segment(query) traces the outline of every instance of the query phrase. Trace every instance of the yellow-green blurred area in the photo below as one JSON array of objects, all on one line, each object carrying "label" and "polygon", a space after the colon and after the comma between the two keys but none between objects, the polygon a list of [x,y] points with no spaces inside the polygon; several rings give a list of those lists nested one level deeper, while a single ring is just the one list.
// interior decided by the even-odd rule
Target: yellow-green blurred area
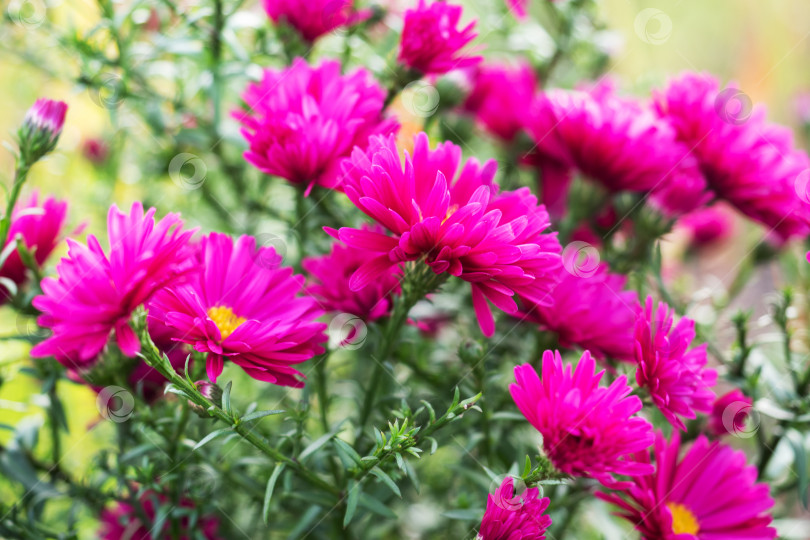
[{"label": "yellow-green blurred area", "polygon": [[[616,78],[620,89],[643,96],[675,74],[685,70],[710,71],[725,83],[733,79],[754,102],[768,105],[770,119],[798,128],[795,97],[810,90],[810,4],[807,0],[688,0],[672,1],[604,0],[597,2],[606,28],[599,36],[601,48],[610,52],[609,75]],[[35,190],[70,200],[68,231],[86,225],[80,237],[89,232],[104,234],[106,213],[111,202],[127,207],[132,201],[147,198],[159,207],[159,213],[179,209],[196,225],[194,202],[173,185],[166,174],[160,183],[145,182],[140,167],[156,165],[123,159],[117,168],[95,166],[82,152],[88,140],[113,138],[117,129],[148,139],[150,135],[141,123],[110,119],[120,111],[99,106],[98,96],[62,76],[79,77],[81,62],[52,41],[41,36],[37,22],[44,5],[53,23],[87,31],[98,22],[99,7],[92,0],[3,1],[5,35],[11,37],[0,45],[0,139],[10,142],[27,109],[38,96],[62,100],[70,104],[66,122],[57,151],[32,169],[25,192]],[[39,381],[18,371],[29,363],[27,343],[19,341],[0,342],[0,424],[15,425],[20,422],[45,422],[40,405],[44,402]],[[100,448],[115,439],[110,425],[87,431],[99,418],[93,390],[74,384],[60,384],[59,391],[64,400],[70,432],[62,443],[66,469],[80,471]],[[30,331],[35,325],[7,308],[1,308],[0,336],[13,336]],[[38,53],[60,64],[72,60],[74,65],[64,65],[57,79],[49,66],[26,61],[26,51],[38,48]],[[15,165],[12,153],[0,148],[0,179],[9,186]],[[501,13],[503,0],[468,0],[472,10],[480,13],[489,6]],[[268,24],[258,1],[244,5],[263,24]],[[531,12],[540,16],[545,8],[535,5],[547,0],[532,0]],[[64,246],[51,259],[47,272],[51,274]],[[0,429],[0,444],[7,444],[11,433]],[[178,6],[202,4],[203,0],[177,1]],[[486,55],[487,36],[483,31],[479,41]],[[4,485],[0,482],[0,497],[9,497]],[[126,10],[129,2],[117,2],[116,9]],[[224,115],[237,104],[229,103]]]}]

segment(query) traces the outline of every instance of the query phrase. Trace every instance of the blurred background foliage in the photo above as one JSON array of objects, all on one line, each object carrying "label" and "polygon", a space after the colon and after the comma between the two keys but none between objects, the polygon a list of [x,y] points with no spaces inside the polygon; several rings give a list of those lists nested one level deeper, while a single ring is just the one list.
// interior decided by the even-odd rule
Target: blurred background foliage
[{"label": "blurred background foliage", "polygon": [[[278,180],[268,183],[259,173],[241,163],[242,140],[230,115],[247,80],[259,74],[259,67],[284,64],[283,53],[259,2],[248,0],[229,21],[222,50],[226,60],[216,72],[197,69],[216,55],[215,44],[202,45],[199,36],[205,36],[212,0],[181,0],[177,3],[201,18],[181,26],[183,33],[200,24],[199,35],[178,35],[170,20],[173,1],[111,3],[103,0],[51,0],[39,2],[4,1],[0,38],[0,138],[9,142],[25,111],[38,95],[64,100],[71,106],[57,151],[32,171],[27,187],[70,200],[70,225],[103,235],[106,211],[112,201],[123,207],[138,199],[163,211],[180,211],[190,225],[233,232],[273,232],[274,222],[259,208],[241,207],[221,185],[236,182],[255,199],[285,214],[291,211],[290,187]],[[745,0],[679,1],[599,0],[594,7],[597,26],[574,20],[571,62],[562,62],[547,85],[573,87],[584,74],[608,73],[623,91],[644,96],[681,70],[710,71],[723,81],[736,80],[755,103],[766,103],[771,119],[802,131],[804,121],[797,110],[797,97],[810,91],[810,5],[804,0]],[[520,23],[506,16],[501,0],[466,0],[466,17],[480,19],[478,41],[487,57],[500,58],[517,54],[544,60],[554,53],[554,34],[536,22]],[[80,385],[60,385],[70,430],[64,441],[66,470],[82,470],[100,450],[115,440],[115,426],[108,422],[87,433],[99,420],[94,391]],[[0,350],[0,424],[42,423],[40,382],[19,372],[27,363],[27,344],[8,340]],[[732,242],[709,253],[708,260],[694,264],[690,281],[727,280],[730,265],[746,255],[752,243]],[[213,149],[185,172],[185,179],[204,169],[203,188],[190,190],[169,173],[172,157],[197,147]],[[351,63],[385,75],[387,60],[362,42],[353,47]],[[114,9],[119,14],[130,13],[125,31],[136,37],[129,42],[97,25],[103,9]],[[738,299],[742,306],[785,283],[772,267],[764,269],[764,278]],[[1,307],[0,336],[26,335],[34,324]],[[426,464],[421,474],[440,479],[449,472],[442,465],[456,461],[458,450],[446,447]],[[319,41],[312,58],[344,55],[344,36],[338,34]],[[117,59],[122,46],[127,49],[123,58],[151,79],[121,81],[121,66],[97,56]],[[403,122],[402,141],[407,141],[423,121],[397,104]],[[0,151],[0,180],[9,185],[14,162],[9,151]],[[651,7],[667,16],[639,30],[638,15]],[[553,29],[547,6],[533,0],[532,18]],[[485,138],[464,149],[482,159],[495,155]],[[382,50],[395,48],[396,33],[379,32]],[[144,110],[146,90],[162,96],[159,106]],[[13,500],[15,492],[0,480],[0,497]],[[407,515],[428,514],[428,503],[410,508]],[[578,48],[577,39],[594,44],[601,55],[586,47]],[[0,444],[8,444],[11,432],[0,429]],[[750,239],[762,234],[749,225]],[[610,531],[591,531],[595,539]],[[235,386],[249,389],[247,380]],[[227,376],[240,377],[233,369]]]}]

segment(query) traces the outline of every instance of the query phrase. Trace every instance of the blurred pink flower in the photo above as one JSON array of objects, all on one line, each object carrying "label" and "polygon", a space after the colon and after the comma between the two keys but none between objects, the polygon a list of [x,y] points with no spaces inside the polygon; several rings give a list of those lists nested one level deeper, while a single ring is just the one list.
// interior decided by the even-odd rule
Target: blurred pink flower
[{"label": "blurred pink flower", "polygon": [[527,8],[528,0],[505,0],[511,11],[513,11],[519,19],[525,18],[527,14]]},{"label": "blurred pink flower", "polygon": [[486,510],[476,540],[544,540],[546,531],[552,522],[551,517],[544,514],[549,506],[551,500],[547,497],[541,498],[538,487],[528,488],[519,494],[515,494],[514,481],[512,477],[506,477],[494,494],[488,496]]},{"label": "blurred pink flower", "polygon": [[545,351],[542,360],[542,379],[528,363],[515,368],[516,384],[510,385],[510,392],[519,410],[542,435],[544,451],[557,469],[570,475],[592,477],[608,487],[619,486],[613,475],[630,475],[649,474],[654,470],[649,464],[639,463],[631,459],[634,453],[643,451],[653,443],[652,426],[644,419],[634,415],[642,409],[642,401],[636,396],[630,396],[632,389],[627,383],[627,377],[622,375],[607,387],[599,385],[605,370],[595,373],[596,365],[589,352],[584,353],[574,369],[571,365],[563,365],[559,352]]},{"label": "blurred pink flower", "polygon": [[383,118],[384,101],[386,93],[365,69],[360,69],[342,76],[340,62],[327,61],[313,68],[302,59],[296,59],[290,67],[280,71],[266,69],[261,82],[249,84],[242,97],[248,110],[234,112],[234,117],[241,121],[243,135],[250,145],[244,158],[264,173],[282,177],[294,184],[305,185],[308,193],[315,184],[330,188],[341,189],[340,165],[355,147],[366,148],[370,135],[391,133],[397,130],[396,120]]},{"label": "blurred pink flower", "polygon": [[[6,247],[16,242],[17,236],[21,238],[28,251],[32,253],[34,259],[38,266],[42,266],[61,240],[62,231],[65,224],[68,205],[66,201],[60,201],[52,197],[48,197],[40,202],[40,195],[35,191],[28,200],[18,201],[12,214]],[[27,276],[27,269],[16,248],[8,256],[0,268],[0,278],[11,281],[18,287],[25,283]],[[0,282],[0,303],[7,301],[10,294],[9,289]]]},{"label": "blurred pink flower", "polygon": [[542,330],[555,332],[561,347],[570,348],[576,346],[589,351],[598,359],[610,358],[628,362],[634,362],[634,349],[633,340],[636,318],[640,308],[637,293],[632,290],[624,290],[627,279],[624,275],[610,273],[606,264],[601,264],[574,266],[564,263],[566,267],[559,270],[559,282],[550,292],[550,304],[544,305],[522,302],[522,315],[528,320],[538,324]]},{"label": "blurred pink flower", "polygon": [[199,352],[207,353],[206,371],[210,380],[214,383],[223,370],[225,359],[237,364],[252,378],[283,386],[302,387],[301,374],[293,366],[323,352],[325,325],[315,321],[322,313],[313,297],[299,295],[305,282],[303,276],[294,275],[292,269],[281,265],[281,258],[272,247],[257,248],[254,237],[244,236],[235,241],[225,234],[212,233],[202,238],[197,260],[200,270],[188,282],[160,291],[147,307],[150,323],[167,327],[174,341],[187,343]]},{"label": "blurred pink flower", "polygon": [[32,349],[31,355],[35,357],[53,356],[68,367],[81,368],[91,364],[106,345],[110,335],[114,330],[120,350],[129,357],[140,351],[140,341],[128,323],[133,311],[146,302],[158,291],[184,278],[191,270],[190,261],[193,251],[190,240],[195,231],[184,229],[178,214],[169,214],[156,224],[154,207],[145,213],[140,202],[135,202],[127,216],[113,204],[108,215],[109,253],[105,253],[95,236],[89,235],[86,245],[68,239],[69,247],[68,255],[57,266],[58,278],[45,278],[41,284],[44,294],[33,299],[34,306],[42,312],[37,323],[52,330],[52,336]]},{"label": "blurred pink flower", "polygon": [[[617,515],[631,522],[644,540],[766,540],[776,538],[776,530],[769,526],[773,517],[767,512],[774,504],[767,484],[756,483],[757,469],[747,465],[745,453],[718,442],[710,442],[701,434],[681,458],[681,437],[675,431],[669,444],[661,433],[657,433],[654,450],[655,473],[636,476],[634,485],[623,491],[610,493],[597,492],[597,497],[617,505],[620,510]],[[636,456],[643,462],[652,463],[649,450]]]},{"label": "blurred pink flower", "polygon": [[82,154],[87,160],[96,165],[101,165],[106,161],[109,155],[110,148],[104,140],[96,138],[87,138],[82,145]]},{"label": "blurred pink flower", "polygon": [[764,108],[750,106],[750,98],[733,86],[720,91],[718,81],[709,74],[686,73],[671,82],[667,88],[655,94],[655,105],[659,115],[674,127],[680,141],[689,147],[696,158],[709,187],[717,197],[727,200],[742,213],[772,229],[783,239],[795,236],[805,236],[810,230],[810,205],[807,190],[807,178],[799,185],[802,175],[810,176],[810,162],[805,152],[794,147],[791,133],[787,128],[766,122]]},{"label": "blurred pink flower", "polygon": [[350,26],[366,19],[371,16],[371,10],[354,11],[352,0],[264,0],[264,8],[270,18],[276,23],[283,23],[295,28],[304,39],[311,44],[320,37],[339,27]]},{"label": "blurred pink flower", "polygon": [[441,74],[452,70],[473,66],[483,59],[479,56],[470,56],[461,50],[476,37],[475,27],[476,20],[461,29],[457,29],[463,12],[462,6],[453,5],[443,1],[433,1],[428,5],[426,0],[420,0],[417,7],[406,11],[399,52],[399,61],[407,66],[424,74]]},{"label": "blurred pink flower", "polygon": [[723,202],[714,205],[696,210],[683,216],[678,220],[677,225],[689,232],[692,244],[697,247],[708,245],[731,236],[734,230],[734,214]]},{"label": "blurred pink flower", "polygon": [[678,429],[687,430],[681,418],[694,419],[697,411],[710,413],[715,396],[711,388],[717,382],[717,371],[707,368],[706,344],[687,350],[695,336],[694,321],[684,317],[675,325],[673,312],[666,303],[660,302],[654,312],[652,298],[648,296],[644,312],[639,314],[635,331],[635,347],[637,367],[636,382],[649,392],[655,404],[670,423]]},{"label": "blurred pink flower", "polygon": [[517,294],[542,304],[555,280],[560,263],[560,247],[555,234],[542,234],[549,226],[548,214],[527,188],[499,194],[493,179],[497,168],[493,160],[482,166],[472,158],[461,166],[461,149],[449,142],[439,144],[435,150],[430,150],[427,135],[421,132],[416,138],[412,158],[406,151],[403,162],[393,138],[375,137],[366,153],[356,148],[350,162],[344,165],[346,194],[359,209],[385,227],[393,236],[359,229],[341,228],[336,234],[346,245],[377,253],[356,271],[350,281],[351,290],[360,290],[402,262],[423,259],[437,275],[446,272],[471,283],[473,304],[482,332],[489,337],[494,333],[495,325],[488,301],[510,314],[518,311],[513,295]]},{"label": "blurred pink flower", "polygon": [[[358,268],[377,253],[345,246],[336,241],[329,255],[303,258],[302,266],[310,275],[310,282],[307,287],[307,293],[316,299],[321,308],[328,312],[339,312],[352,314],[368,322],[387,316],[391,311],[393,297],[400,294],[400,270],[394,268],[388,273],[383,275],[360,290],[354,291],[349,287],[350,278]],[[362,230],[380,234],[385,231],[379,226],[364,226]]]},{"label": "blurred pink flower", "polygon": [[751,410],[754,401],[737,388],[715,399],[712,409],[709,427],[710,431],[714,436],[719,437],[730,434],[734,435],[739,434],[744,432],[746,420]]},{"label": "blurred pink flower", "polygon": [[[101,525],[98,533],[100,540],[157,540],[161,538],[174,537],[180,540],[190,540],[200,538],[207,540],[218,540],[222,537],[218,536],[219,522],[218,518],[213,516],[201,516],[191,528],[191,522],[189,517],[183,517],[176,521],[179,531],[172,528],[172,519],[165,520],[160,531],[155,530],[158,506],[169,505],[173,507],[178,506],[183,509],[194,510],[194,504],[190,499],[182,498],[177,506],[164,495],[150,491],[146,491],[140,496],[138,504],[149,521],[144,524],[135,508],[128,503],[118,502],[103,510],[100,517]],[[175,532],[179,532],[179,536],[172,536]]]},{"label": "blurred pink flower", "polygon": [[538,85],[536,77],[531,67],[525,63],[515,67],[500,65],[482,65],[475,69],[472,77],[473,89],[463,105],[464,109],[474,115],[479,123],[488,131],[506,142],[510,142],[524,129],[527,104],[531,103]]}]

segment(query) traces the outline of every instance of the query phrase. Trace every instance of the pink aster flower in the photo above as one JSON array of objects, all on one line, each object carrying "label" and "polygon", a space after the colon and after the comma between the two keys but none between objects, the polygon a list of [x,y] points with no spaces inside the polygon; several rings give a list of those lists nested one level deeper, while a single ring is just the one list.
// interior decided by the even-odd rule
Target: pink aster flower
[{"label": "pink aster flower", "polygon": [[584,353],[576,367],[563,365],[559,352],[544,351],[542,363],[542,380],[528,363],[515,368],[516,384],[510,385],[510,392],[519,410],[542,435],[544,451],[557,469],[570,475],[592,477],[607,486],[618,485],[613,475],[638,475],[652,472],[652,466],[631,460],[633,454],[649,447],[653,443],[652,426],[644,419],[635,415],[642,409],[642,401],[636,396],[629,396],[632,390],[623,374],[607,387],[600,385],[604,370],[594,374],[596,365],[589,352]]},{"label": "pink aster flower", "polygon": [[358,12],[353,9],[353,0],[316,0],[312,1],[290,0],[264,0],[264,8],[270,18],[276,23],[284,23],[296,29],[304,40],[311,44],[320,37],[337,28],[352,25],[367,19],[371,14],[371,10],[365,10]]},{"label": "pink aster flower", "polygon": [[709,429],[716,438],[730,434],[735,435],[745,434],[745,424],[753,405],[753,400],[738,389],[734,389],[715,400],[710,417]]},{"label": "pink aster flower", "polygon": [[542,330],[555,332],[561,347],[570,348],[576,346],[589,351],[597,360],[610,358],[628,362],[634,362],[634,351],[633,338],[636,318],[640,308],[636,291],[624,290],[627,280],[626,276],[610,273],[606,264],[578,267],[564,262],[566,267],[559,270],[559,281],[550,294],[551,304],[543,305],[523,302],[522,315],[528,320],[538,324]]},{"label": "pink aster flower", "polygon": [[[631,522],[645,540],[763,540],[776,538],[776,530],[768,525],[773,521],[768,511],[774,504],[767,484],[756,483],[757,472],[755,467],[747,465],[745,454],[717,441],[710,443],[702,434],[680,459],[681,445],[679,434],[675,431],[669,444],[660,432],[656,438],[654,451],[655,473],[637,476],[634,484],[623,492],[597,493],[598,497],[619,506],[620,510],[617,515]],[[638,458],[646,463],[651,463],[650,451],[639,454]]]},{"label": "pink aster flower", "polygon": [[688,232],[693,246],[702,247],[730,237],[734,230],[734,214],[723,202],[708,207],[699,209],[684,215],[678,220],[677,225]]},{"label": "pink aster flower", "polygon": [[792,236],[804,236],[809,232],[810,204],[797,193],[797,180],[810,166],[810,162],[805,152],[794,147],[791,132],[786,128],[765,122],[765,108],[755,107],[749,110],[750,99],[732,86],[720,92],[718,81],[707,74],[687,73],[671,82],[667,88],[655,95],[655,103],[658,113],[675,128],[679,140],[691,149],[710,188],[717,197],[727,200],[742,213],[772,229],[784,240]]},{"label": "pink aster flower", "polygon": [[249,110],[235,112],[234,116],[242,123],[242,133],[250,146],[244,158],[264,173],[282,177],[294,184],[306,186],[308,192],[316,184],[326,187],[340,189],[340,164],[356,146],[365,148],[371,135],[393,133],[398,126],[394,120],[386,120],[382,114],[386,93],[365,69],[360,69],[342,76],[340,62],[327,61],[314,68],[301,59],[296,59],[291,67],[281,71],[265,70],[263,80],[249,85],[242,97]]},{"label": "pink aster flower", "polygon": [[202,270],[187,283],[161,291],[147,307],[150,322],[168,327],[175,341],[191,344],[196,351],[207,353],[207,374],[213,383],[221,373],[226,359],[242,367],[247,374],[255,379],[285,386],[303,387],[303,383],[297,377],[302,375],[292,366],[323,352],[320,344],[326,340],[324,333],[325,325],[315,321],[323,313],[313,298],[299,295],[304,285],[304,276],[293,275],[293,269],[281,266],[281,258],[272,247],[257,248],[254,237],[244,236],[235,241],[225,234],[212,233],[202,238],[197,263]]},{"label": "pink aster flower", "polygon": [[465,101],[463,108],[474,115],[477,121],[488,131],[506,142],[510,142],[524,129],[527,104],[531,103],[537,88],[537,79],[531,67],[527,63],[516,67],[496,65],[480,66],[473,75],[473,89]]},{"label": "pink aster flower", "polygon": [[[18,237],[22,239],[23,243],[32,254],[38,266],[42,266],[61,239],[61,233],[66,220],[67,208],[67,202],[48,197],[40,202],[40,196],[35,191],[28,200],[18,202],[12,214],[6,247],[16,242]],[[0,278],[11,281],[18,287],[26,282],[27,270],[17,250],[13,250],[8,256],[0,268]],[[10,295],[10,291],[0,281],[0,303],[5,302]]]},{"label": "pink aster flower", "polygon": [[716,394],[709,388],[716,384],[717,371],[705,367],[707,362],[706,344],[687,350],[695,336],[694,321],[683,317],[675,326],[672,310],[662,301],[654,312],[652,298],[648,296],[644,312],[639,314],[635,331],[635,354],[637,365],[636,382],[648,391],[657,407],[673,426],[682,430],[686,428],[681,418],[694,419],[697,411],[710,412]]},{"label": "pink aster flower", "polygon": [[[155,530],[158,505],[175,505],[164,495],[155,493],[151,491],[145,491],[139,499],[139,506],[149,521],[143,524],[141,516],[132,505],[122,502],[117,502],[110,507],[104,509],[100,517],[101,526],[98,535],[101,540],[121,540],[125,539],[140,540],[155,540],[172,536],[175,527],[179,527],[179,540],[190,540],[194,538],[204,538],[208,540],[217,540],[221,538],[218,534],[219,524],[218,518],[214,516],[203,516],[196,520],[192,528],[189,517],[182,517],[174,523],[169,519],[163,522],[161,531]],[[188,499],[182,499],[179,504],[180,508],[190,510],[194,509],[194,503]]]},{"label": "pink aster flower", "polygon": [[387,229],[391,235],[356,229],[343,228],[335,234],[347,245],[377,253],[356,271],[350,281],[351,290],[360,290],[401,262],[423,260],[437,275],[446,272],[471,283],[473,304],[483,333],[489,337],[494,333],[494,321],[487,300],[508,313],[515,313],[518,309],[513,297],[516,293],[538,303],[548,302],[547,295],[556,278],[560,262],[560,248],[555,234],[542,234],[549,225],[548,215],[527,188],[498,194],[498,186],[492,181],[497,168],[493,160],[482,166],[472,158],[461,167],[461,148],[447,142],[430,151],[427,135],[420,133],[415,140],[413,158],[406,151],[403,163],[393,137],[373,139],[367,153],[357,148],[344,168],[346,173],[345,192],[356,206]]},{"label": "pink aster flower", "polygon": [[520,495],[515,493],[514,482],[511,477],[506,477],[494,494],[488,496],[487,505],[476,540],[544,540],[546,531],[552,522],[550,516],[544,514],[550,503],[549,497],[540,498],[538,487],[525,489]]},{"label": "pink aster flower", "polygon": [[625,191],[644,192],[662,189],[670,184],[680,185],[687,181],[694,196],[703,197],[704,182],[694,162],[689,156],[687,147],[676,140],[676,132],[669,124],[635,102],[611,95],[594,95],[588,92],[553,90],[537,97],[528,129],[536,144],[534,160],[544,174],[543,183],[544,201],[553,205],[566,196],[571,170],[577,170],[587,178],[598,183],[611,192]]},{"label": "pink aster flower", "polygon": [[426,0],[420,0],[417,8],[406,10],[399,52],[399,61],[407,66],[424,74],[441,74],[456,69],[472,66],[483,60],[480,56],[469,56],[461,50],[476,37],[475,27],[476,20],[458,30],[463,8],[443,1],[435,1],[428,5]]},{"label": "pink aster flower", "polygon": [[[352,314],[366,321],[373,321],[390,314],[393,296],[400,294],[400,272],[396,268],[356,292],[349,287],[350,277],[372,256],[377,255],[367,251],[345,246],[336,241],[329,255],[304,258],[301,266],[312,276],[306,291],[318,301],[319,305],[327,312],[339,312]],[[368,227],[362,229],[370,232],[383,233],[382,227]]]},{"label": "pink aster flower", "polygon": [[146,302],[158,291],[184,278],[191,269],[190,260],[193,250],[189,242],[194,231],[184,231],[178,214],[169,214],[156,223],[154,207],[145,213],[141,203],[135,202],[127,216],[113,204],[108,215],[108,236],[110,248],[106,254],[94,235],[88,236],[87,245],[70,240],[68,254],[57,266],[58,278],[45,278],[42,283],[43,295],[34,298],[34,306],[43,313],[38,320],[40,326],[52,329],[52,336],[32,349],[31,355],[35,357],[53,356],[68,367],[80,368],[90,365],[107,344],[111,332],[115,332],[118,345],[125,355],[134,356],[140,349],[140,341],[128,323],[133,311]]}]

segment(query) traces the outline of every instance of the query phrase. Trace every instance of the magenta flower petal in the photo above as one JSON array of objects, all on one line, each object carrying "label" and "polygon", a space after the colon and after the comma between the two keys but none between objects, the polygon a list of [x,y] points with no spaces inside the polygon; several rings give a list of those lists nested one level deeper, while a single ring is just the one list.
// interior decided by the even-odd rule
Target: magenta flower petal
[{"label": "magenta flower petal", "polygon": [[[120,540],[124,539],[157,540],[179,532],[181,540],[189,540],[193,538],[203,538],[207,540],[220,540],[224,537],[219,536],[219,519],[214,516],[203,516],[192,525],[188,516],[180,518],[173,524],[171,519],[163,521],[163,527],[159,532],[154,528],[157,512],[155,505],[155,498],[161,505],[170,505],[174,508],[188,510],[194,508],[194,504],[190,499],[182,498],[178,504],[173,504],[167,496],[150,491],[145,491],[139,498],[139,507],[138,511],[130,505],[122,502],[117,502],[102,511],[100,518],[101,524],[98,536],[101,540]],[[149,521],[144,524],[139,516],[141,511]]]},{"label": "magenta flower petal", "polygon": [[618,485],[614,475],[634,475],[652,472],[652,466],[634,461],[633,454],[645,450],[653,443],[652,426],[644,419],[635,415],[642,409],[641,399],[629,395],[633,389],[627,384],[626,376],[620,376],[608,388],[599,384],[605,371],[595,372],[595,363],[587,350],[575,368],[563,364],[559,352],[545,351],[542,363],[542,380],[528,363],[515,368],[516,383],[510,386],[510,392],[519,410],[542,435],[544,451],[553,464],[561,471],[571,475],[591,477],[610,487]]},{"label": "magenta flower petal", "polygon": [[522,64],[516,67],[496,65],[482,65],[475,69],[472,78],[473,89],[462,106],[464,110],[474,115],[478,123],[488,131],[505,142],[511,142],[524,129],[527,104],[532,102],[538,86],[537,79],[530,65]]},{"label": "magenta flower petal", "polygon": [[514,479],[507,476],[494,493],[488,496],[486,510],[476,540],[545,540],[545,533],[552,522],[550,516],[544,514],[551,502],[548,497],[540,498],[539,488],[529,488],[520,493],[515,493]]},{"label": "magenta flower petal", "polygon": [[371,10],[355,11],[352,6],[352,0],[314,0],[310,1],[292,0],[264,0],[264,8],[270,18],[276,23],[283,23],[295,28],[308,43],[312,43],[322,36],[338,28],[355,24],[362,21],[371,15]]}]

